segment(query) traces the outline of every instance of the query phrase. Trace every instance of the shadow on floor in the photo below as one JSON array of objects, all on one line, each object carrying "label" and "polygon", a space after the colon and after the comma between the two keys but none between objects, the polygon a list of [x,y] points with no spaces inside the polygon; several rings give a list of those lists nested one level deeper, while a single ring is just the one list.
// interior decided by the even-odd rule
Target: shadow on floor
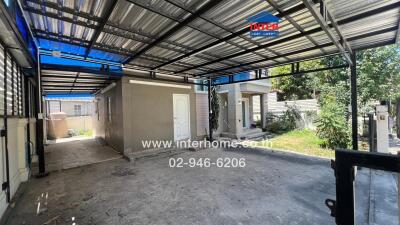
[{"label": "shadow on floor", "polygon": [[122,155],[116,151],[112,148],[106,145],[98,140],[91,138],[93,139],[70,140],[72,141],[49,144],[45,148],[45,153],[46,171],[55,171],[77,167],[100,162],[122,158]]}]

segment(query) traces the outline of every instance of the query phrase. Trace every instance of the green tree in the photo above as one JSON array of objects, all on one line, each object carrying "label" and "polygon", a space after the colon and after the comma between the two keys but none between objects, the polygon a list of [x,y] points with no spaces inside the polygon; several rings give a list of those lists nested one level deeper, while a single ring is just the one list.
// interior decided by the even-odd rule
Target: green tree
[{"label": "green tree", "polygon": [[210,116],[211,124],[211,129],[215,131],[216,130],[218,129],[218,125],[219,111],[220,110],[219,107],[219,98],[218,94],[216,90],[216,88],[212,88],[211,93],[212,102],[211,103],[211,118]]}]

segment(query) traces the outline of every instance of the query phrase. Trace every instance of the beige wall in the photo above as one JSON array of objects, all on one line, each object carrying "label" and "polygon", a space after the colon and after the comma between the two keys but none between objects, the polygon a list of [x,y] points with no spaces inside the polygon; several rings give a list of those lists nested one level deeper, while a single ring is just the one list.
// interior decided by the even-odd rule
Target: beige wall
[{"label": "beige wall", "polygon": [[[97,121],[97,114],[94,115],[94,128],[97,137],[104,137],[107,143],[119,151],[127,155],[132,152],[143,151],[142,140],[174,140],[173,111],[173,94],[189,94],[190,100],[190,126],[192,139],[197,139],[196,108],[196,95],[191,85],[191,89],[186,89],[171,87],[154,86],[139,84],[133,84],[129,83],[129,78],[124,78],[117,82],[116,86],[104,94],[98,94],[96,97],[99,107],[98,112],[100,117]],[[107,97],[112,97],[112,123],[107,122]],[[182,86],[187,84],[178,84]]]},{"label": "beige wall", "polygon": [[[116,86],[111,89],[103,94],[98,94],[96,97],[99,107],[98,115],[95,112],[94,116],[96,119],[94,124],[96,136],[104,139],[107,143],[109,145],[118,151],[122,153],[124,152],[124,128],[122,108],[122,88],[121,81],[116,82]],[[108,113],[107,106],[108,96],[111,100],[111,121],[108,121]],[[98,121],[96,116],[100,116]]]},{"label": "beige wall", "polygon": [[[25,145],[26,143],[27,132],[26,132],[28,120],[19,118],[8,118],[8,141],[9,163],[10,184],[11,192],[11,197],[14,195],[17,189],[21,182],[27,181],[29,173],[29,167],[27,163],[27,158]],[[0,178],[2,181],[6,181],[5,161],[4,154],[5,151],[4,138],[1,138],[0,141],[1,150],[2,154],[0,154]],[[4,213],[8,205],[6,202],[6,195],[3,190],[0,194],[0,216]],[[0,119],[0,126],[3,127],[3,121],[4,120]],[[35,136],[31,136],[31,140],[35,140]],[[34,131],[35,126],[31,126],[32,128]],[[34,125],[34,121],[30,124]]]},{"label": "beige wall", "polygon": [[[124,78],[122,81],[123,109],[125,132],[124,136],[125,140],[124,144],[126,153],[143,150],[142,144],[142,140],[174,140],[173,109],[173,94],[189,94],[190,100],[190,126],[192,139],[197,138],[196,111],[196,94],[194,93],[193,86],[189,89],[145,85],[141,84],[133,84],[129,83],[129,78]],[[187,86],[186,84],[177,84]]]},{"label": "beige wall", "polygon": [[197,132],[197,136],[206,136],[208,133],[209,126],[209,122],[208,117],[209,117],[208,104],[208,94],[207,92],[205,93],[196,93],[196,116]]},{"label": "beige wall", "polygon": [[[218,129],[213,133],[216,135],[218,135],[223,132],[228,132],[229,128],[228,119],[228,104],[227,93],[222,93],[217,95],[219,96],[220,110],[218,120]],[[208,116],[207,119],[208,121]]]},{"label": "beige wall", "polygon": [[90,130],[94,127],[93,126],[92,116],[81,116],[77,117],[68,117],[66,118],[67,128],[70,129],[74,129],[75,131],[82,130]]},{"label": "beige wall", "polygon": [[93,115],[93,120],[92,118],[94,135],[105,140],[105,102],[103,97],[101,96],[103,95],[97,95],[95,101],[95,109],[96,109]]}]

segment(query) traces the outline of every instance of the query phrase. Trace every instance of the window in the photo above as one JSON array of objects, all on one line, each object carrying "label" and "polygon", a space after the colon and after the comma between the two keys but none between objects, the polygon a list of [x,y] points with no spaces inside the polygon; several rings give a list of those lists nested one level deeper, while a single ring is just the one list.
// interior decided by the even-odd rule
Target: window
[{"label": "window", "polygon": [[82,115],[81,106],[82,105],[74,105],[74,115],[77,116],[81,116]]},{"label": "window", "polygon": [[111,102],[111,97],[108,97],[107,106],[108,118],[108,122],[111,122],[112,118]]},{"label": "window", "polygon": [[100,117],[99,106],[99,100],[98,99],[94,102],[96,103],[95,108],[95,112],[97,115],[97,120],[100,121]]}]

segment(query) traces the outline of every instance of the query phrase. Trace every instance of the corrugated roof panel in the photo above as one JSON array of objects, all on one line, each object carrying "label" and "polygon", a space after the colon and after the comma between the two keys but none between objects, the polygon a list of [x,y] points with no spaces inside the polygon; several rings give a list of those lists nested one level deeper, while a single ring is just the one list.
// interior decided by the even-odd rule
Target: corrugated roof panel
[{"label": "corrugated roof panel", "polygon": [[[319,25],[308,10],[301,7],[302,1],[298,0],[224,0],[183,27],[135,59],[132,64],[150,69],[207,45],[213,46],[200,52],[160,68],[161,70],[177,71],[203,64],[208,64],[202,67],[190,69],[187,73],[203,73],[208,70],[222,69],[245,63],[250,64],[244,68],[250,69],[260,65],[275,65],[303,58],[320,56],[339,52],[334,45],[321,49],[316,49],[306,52],[300,50],[332,42],[322,30],[318,31]],[[92,50],[89,56],[116,61],[125,59],[130,55],[134,55],[142,49],[155,41],[173,27],[183,21],[210,1],[190,0],[120,0],[110,17],[104,30],[97,39],[95,45],[101,49],[109,49],[109,54],[96,49]],[[98,21],[105,15],[106,10],[112,2],[104,0],[87,0],[83,1],[69,0],[60,1],[56,0],[45,0],[54,4],[47,7],[25,0],[25,4],[37,11],[29,13],[28,19],[32,22],[34,28],[40,30],[44,33],[39,41],[43,48],[51,50],[59,50],[80,55],[85,54],[85,47],[76,42],[72,45],[56,43],[57,36],[51,36],[53,40],[45,40],[47,32],[84,40],[86,45],[91,42],[95,30],[87,27],[99,25]],[[398,24],[400,15],[398,0],[326,0],[328,8],[339,23],[341,32],[350,43],[353,48],[364,48],[394,41],[395,35],[395,28]],[[279,11],[284,12],[294,8],[298,10],[288,16],[281,18],[280,27],[280,34],[279,38],[269,39],[264,37],[252,38],[248,32],[225,41],[219,44],[213,44],[237,31],[245,29],[249,26],[248,18],[264,10],[276,15]],[[384,7],[391,4],[398,4],[390,10],[386,9],[376,15],[364,15],[365,19],[357,18],[356,15]],[[289,40],[279,44],[269,44],[294,36],[299,36],[302,31],[308,31],[318,29],[307,36]],[[57,5],[70,10],[69,12],[61,12],[57,9]],[[230,58],[218,63],[217,58]],[[288,56],[276,58],[276,55],[288,54]],[[266,59],[262,63],[252,64],[253,61],[260,61]],[[373,32],[380,35],[368,37]],[[74,20],[81,25],[73,24],[70,20]],[[243,53],[233,58],[230,55]],[[269,5],[268,1],[273,1],[273,6]],[[38,15],[46,13],[54,16]],[[386,28],[386,33],[378,32]],[[337,31],[332,31],[338,39]],[[216,61],[213,65],[207,63],[212,61]],[[88,21],[88,15],[94,16]],[[67,41],[64,37],[58,40]],[[269,56],[276,59],[268,60]],[[264,44],[266,48],[258,47]],[[258,48],[255,52],[248,52]],[[353,18],[350,23],[348,18]],[[55,18],[50,18],[55,16],[62,16]]]}]

